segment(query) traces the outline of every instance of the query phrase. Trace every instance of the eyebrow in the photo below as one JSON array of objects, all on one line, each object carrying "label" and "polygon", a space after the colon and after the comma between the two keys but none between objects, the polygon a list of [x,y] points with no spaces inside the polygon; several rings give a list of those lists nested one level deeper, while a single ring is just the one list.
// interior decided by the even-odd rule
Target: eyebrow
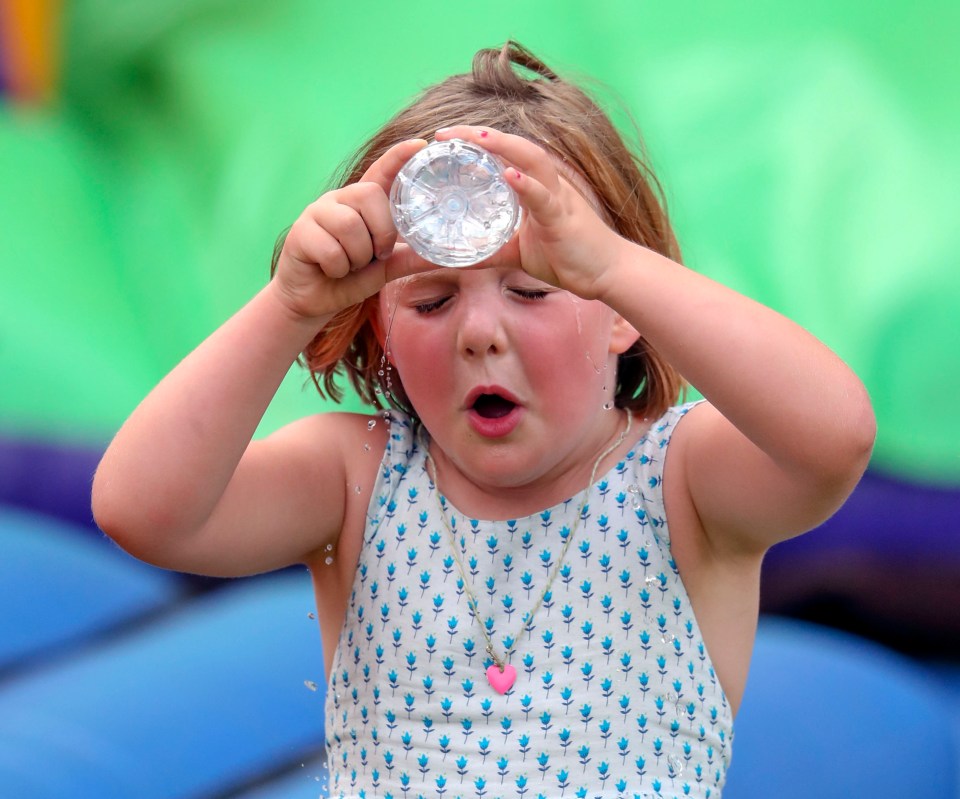
[{"label": "eyebrow", "polygon": [[450,269],[438,269],[436,270],[412,275],[397,281],[397,286],[399,293],[412,288],[423,287],[429,288],[435,286],[441,287],[454,284],[459,281],[456,273],[451,273]]},{"label": "eyebrow", "polygon": [[[416,289],[427,290],[443,290],[456,287],[459,283],[463,270],[452,268],[445,268],[439,267],[437,269],[404,277],[394,282],[398,293],[398,297],[408,290]],[[538,284],[542,283],[519,268],[508,269],[507,275],[517,273],[526,277]],[[503,266],[495,268],[503,270]]]}]

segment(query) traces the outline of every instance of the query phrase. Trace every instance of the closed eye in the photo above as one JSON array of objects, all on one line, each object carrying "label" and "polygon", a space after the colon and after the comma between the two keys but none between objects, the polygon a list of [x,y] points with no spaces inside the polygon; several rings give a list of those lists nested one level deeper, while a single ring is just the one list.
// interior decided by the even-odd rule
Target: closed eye
[{"label": "closed eye", "polygon": [[534,289],[530,289],[512,288],[511,291],[522,299],[534,301],[543,299],[550,293],[546,290]]},{"label": "closed eye", "polygon": [[414,309],[418,314],[425,315],[435,311],[442,307],[450,298],[448,295],[443,297],[414,305]]}]

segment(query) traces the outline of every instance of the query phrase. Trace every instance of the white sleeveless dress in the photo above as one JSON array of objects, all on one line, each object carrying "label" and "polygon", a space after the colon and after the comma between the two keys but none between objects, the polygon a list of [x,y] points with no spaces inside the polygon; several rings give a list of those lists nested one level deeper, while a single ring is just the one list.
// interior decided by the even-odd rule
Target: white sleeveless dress
[{"label": "white sleeveless dress", "polygon": [[571,529],[575,536],[542,607],[517,642],[510,661],[517,671],[516,683],[504,696],[487,683],[485,640],[470,609],[438,497],[426,470],[423,447],[412,420],[392,411],[389,441],[370,505],[367,527],[345,620],[328,681],[326,724],[331,796],[395,799],[490,799],[678,797],[720,798],[731,751],[733,720],[673,559],[662,497],[662,472],[672,430],[692,405],[674,407],[653,424],[625,459],[591,485],[579,526],[574,522],[584,494],[526,518],[507,521],[471,520],[443,501],[481,617],[498,652],[507,651],[543,591]]}]

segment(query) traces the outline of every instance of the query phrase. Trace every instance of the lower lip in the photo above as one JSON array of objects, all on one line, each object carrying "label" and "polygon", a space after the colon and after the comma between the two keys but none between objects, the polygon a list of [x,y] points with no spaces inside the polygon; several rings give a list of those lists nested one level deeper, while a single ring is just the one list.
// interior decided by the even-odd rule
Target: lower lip
[{"label": "lower lip", "polygon": [[468,411],[467,417],[473,430],[482,436],[489,438],[499,438],[510,434],[518,425],[523,412],[520,406],[515,406],[509,413],[502,417],[494,418],[484,417],[472,410]]}]

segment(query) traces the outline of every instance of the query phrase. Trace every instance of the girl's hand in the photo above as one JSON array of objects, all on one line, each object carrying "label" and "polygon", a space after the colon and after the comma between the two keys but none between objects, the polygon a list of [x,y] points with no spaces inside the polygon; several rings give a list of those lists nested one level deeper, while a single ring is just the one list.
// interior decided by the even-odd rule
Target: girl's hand
[{"label": "girl's hand", "polygon": [[524,271],[538,279],[571,292],[585,299],[603,299],[610,281],[609,269],[615,265],[629,243],[608,226],[599,215],[590,198],[586,198],[573,185],[574,176],[565,174],[561,162],[538,145],[524,138],[483,127],[461,125],[439,130],[436,135],[437,140],[462,139],[477,145],[499,157],[508,165],[505,174],[507,182],[517,193],[525,213],[518,234],[503,248],[481,265],[500,265],[518,261]]},{"label": "girl's hand", "polygon": [[296,316],[308,319],[325,318],[376,293],[389,280],[435,267],[419,258],[406,244],[396,242],[398,237],[389,206],[389,192],[396,175],[409,159],[427,144],[423,139],[403,141],[392,147],[372,165],[358,182],[326,193],[307,207],[290,229],[279,257],[272,285],[281,302]]}]

